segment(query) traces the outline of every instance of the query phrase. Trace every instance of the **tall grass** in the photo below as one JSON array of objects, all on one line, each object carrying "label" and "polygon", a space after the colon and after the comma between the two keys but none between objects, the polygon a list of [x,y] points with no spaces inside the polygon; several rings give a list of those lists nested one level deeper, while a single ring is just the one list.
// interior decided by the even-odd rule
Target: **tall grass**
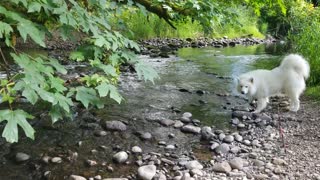
[{"label": "tall grass", "polygon": [[205,37],[203,36],[215,38],[226,36],[233,38],[251,34],[255,37],[263,38],[264,36],[260,32],[257,26],[257,22],[258,18],[251,10],[243,8],[236,9],[239,15],[235,21],[240,22],[237,24],[233,23],[217,22],[213,25],[213,32],[210,34],[204,34],[203,28],[196,22],[192,22],[191,19],[187,19],[183,22],[175,22],[174,24],[177,29],[174,29],[167,23],[162,19],[155,15],[151,14],[145,15],[138,11],[134,13],[130,11],[124,12],[120,18],[126,26],[124,33],[125,33],[132,39],[147,39],[157,37],[165,38],[166,37],[172,38],[173,37],[184,38],[191,37],[189,38]]}]

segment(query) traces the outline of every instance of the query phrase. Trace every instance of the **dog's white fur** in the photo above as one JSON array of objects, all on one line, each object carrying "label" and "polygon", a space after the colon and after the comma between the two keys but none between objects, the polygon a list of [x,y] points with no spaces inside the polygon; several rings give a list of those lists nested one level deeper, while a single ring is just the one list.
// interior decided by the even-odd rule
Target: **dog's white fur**
[{"label": "dog's white fur", "polygon": [[306,86],[305,81],[309,76],[310,71],[310,67],[308,63],[302,56],[295,54],[290,54],[284,58],[279,66],[271,70],[256,70],[243,74],[238,77],[238,84],[237,88],[240,93],[248,96],[250,102],[257,99],[257,107],[254,112],[258,113],[262,111],[267,105],[270,96],[281,94],[287,95],[290,100],[290,110],[295,112],[299,110],[300,106],[299,98]]}]

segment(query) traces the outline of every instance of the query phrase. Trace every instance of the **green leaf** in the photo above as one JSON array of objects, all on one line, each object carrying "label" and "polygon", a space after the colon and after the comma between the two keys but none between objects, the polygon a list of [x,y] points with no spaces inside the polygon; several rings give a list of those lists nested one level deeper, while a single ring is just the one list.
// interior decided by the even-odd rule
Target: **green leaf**
[{"label": "green leaf", "polygon": [[49,58],[49,64],[55,68],[58,72],[65,75],[66,73],[67,75],[67,71],[64,66],[60,64],[58,60],[51,58]]},{"label": "green leaf", "polygon": [[24,41],[26,41],[27,37],[27,35],[29,35],[33,41],[34,41],[41,46],[44,47],[46,46],[44,42],[44,39],[45,35],[44,31],[40,31],[32,22],[25,20],[26,21],[19,22],[17,26],[17,28],[20,34]]},{"label": "green leaf", "polygon": [[2,38],[6,36],[4,35],[9,35],[12,31],[13,33],[13,31],[12,27],[8,24],[4,22],[0,21],[0,38]]},{"label": "green leaf", "polygon": [[40,3],[36,2],[31,2],[28,7],[28,11],[29,13],[34,12],[40,12],[41,10],[42,5]]},{"label": "green leaf", "polygon": [[34,132],[35,132],[31,125],[30,125],[26,119],[33,119],[34,117],[22,110],[16,110],[14,111],[6,109],[7,110],[0,110],[0,122],[4,121],[5,119],[7,122],[7,123],[3,131],[2,136],[3,137],[9,142],[11,143],[16,142],[18,142],[18,125],[23,129],[27,137],[34,139]]},{"label": "green leaf", "polygon": [[82,61],[86,59],[85,58],[83,52],[77,51],[73,51],[75,52],[71,52],[69,58],[72,60],[78,61]]},{"label": "green leaf", "polygon": [[135,64],[135,69],[137,73],[139,78],[143,77],[145,81],[149,81],[148,80],[152,82],[153,84],[155,79],[159,78],[158,74],[157,73],[151,66],[144,62],[139,62]]},{"label": "green leaf", "polygon": [[100,96],[100,97],[104,97],[108,95],[110,91],[110,98],[114,99],[114,100],[120,104],[123,98],[122,97],[117,90],[118,89],[114,86],[110,84],[106,83],[101,83],[100,85],[95,88],[97,89]]},{"label": "green leaf", "polygon": [[90,104],[96,105],[99,108],[105,107],[104,106],[101,100],[98,98],[95,90],[91,88],[81,87],[77,87],[76,90],[77,91],[76,96],[76,100],[80,101],[87,109],[89,107],[89,103]]},{"label": "green leaf", "polygon": [[53,105],[49,113],[50,117],[51,115],[52,122],[53,124],[58,121],[58,120],[63,118],[63,113],[62,115],[61,108],[59,106],[55,105],[54,107]]},{"label": "green leaf", "polygon": [[37,102],[38,98],[38,96],[34,89],[32,88],[33,84],[27,83],[23,80],[18,82],[17,82],[14,87],[15,90],[22,90],[23,88],[22,95],[22,96],[26,97],[29,102],[33,105]]},{"label": "green leaf", "polygon": [[64,80],[58,77],[50,77],[49,79],[51,83],[50,84],[51,88],[53,88],[57,90],[58,92],[62,92],[67,90],[67,89],[64,85]]},{"label": "green leaf", "polygon": [[58,105],[64,110],[68,113],[70,112],[70,106],[74,105],[73,104],[72,100],[70,99],[72,98],[68,98],[59,93],[55,93],[55,97],[58,102]]}]

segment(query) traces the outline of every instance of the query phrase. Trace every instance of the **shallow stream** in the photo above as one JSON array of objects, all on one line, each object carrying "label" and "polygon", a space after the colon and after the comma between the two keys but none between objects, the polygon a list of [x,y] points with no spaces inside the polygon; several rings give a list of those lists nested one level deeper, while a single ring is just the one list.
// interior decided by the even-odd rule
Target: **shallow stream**
[{"label": "shallow stream", "polygon": [[[157,145],[159,141],[164,141],[168,144],[174,144],[177,148],[174,153],[178,155],[187,154],[193,151],[198,158],[210,156],[210,151],[201,151],[201,144],[199,136],[191,134],[186,134],[172,127],[164,127],[157,122],[162,119],[170,119],[175,120],[180,118],[183,112],[191,112],[194,118],[201,122],[194,121],[195,124],[213,126],[217,129],[221,129],[233,131],[233,127],[230,126],[231,108],[237,106],[246,107],[247,103],[244,98],[239,97],[235,90],[234,77],[242,73],[255,68],[262,62],[276,60],[281,58],[275,46],[259,45],[255,46],[240,46],[224,48],[186,48],[178,51],[178,57],[162,58],[150,58],[146,56],[139,57],[153,66],[158,71],[160,78],[153,83],[140,81],[135,74],[126,73],[121,76],[120,90],[126,100],[120,105],[113,102],[107,102],[107,106],[101,110],[92,109],[88,112],[80,112],[78,117],[73,121],[64,121],[51,126],[46,116],[35,124],[37,138],[33,141],[22,137],[19,142],[10,146],[3,142],[0,147],[0,179],[40,179],[45,171],[51,171],[50,179],[64,179],[73,174],[89,177],[99,174],[104,178],[125,176],[136,171],[135,158],[130,159],[131,164],[125,165],[117,165],[112,162],[112,155],[120,150],[130,150],[132,146],[140,146],[144,152],[153,152],[166,153],[165,147]],[[106,136],[99,136],[93,135],[98,131],[103,130],[104,122],[111,120],[117,120],[125,122],[129,128],[124,132],[112,132],[108,131]],[[44,155],[55,157],[60,156],[64,161],[60,164],[45,164],[41,160]],[[23,152],[31,156],[30,161],[20,164],[15,163],[15,156],[16,152]],[[152,134],[151,140],[142,140],[138,135],[147,131]],[[86,160],[94,160],[98,162],[97,166],[90,167],[86,164]],[[73,161],[68,159],[75,151],[79,157]],[[96,121],[85,118],[88,114],[92,115]],[[107,171],[108,164],[114,168],[113,172]],[[167,137],[170,133],[175,134],[174,138]],[[98,151],[92,154],[92,150]]]}]

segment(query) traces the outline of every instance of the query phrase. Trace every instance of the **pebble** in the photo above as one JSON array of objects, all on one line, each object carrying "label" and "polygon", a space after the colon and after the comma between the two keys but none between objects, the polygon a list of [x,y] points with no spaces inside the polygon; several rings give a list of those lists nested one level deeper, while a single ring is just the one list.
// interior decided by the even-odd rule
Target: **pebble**
[{"label": "pebble", "polygon": [[228,144],[224,143],[223,143],[220,145],[216,148],[215,147],[215,152],[219,154],[227,154],[230,150],[230,148]]},{"label": "pebble", "polygon": [[176,148],[175,145],[170,145],[172,144],[168,145],[164,148],[167,150],[174,150]]},{"label": "pebble", "polygon": [[232,143],[234,141],[234,137],[232,135],[229,135],[225,136],[226,137],[222,140],[227,143]]},{"label": "pebble", "polygon": [[60,157],[53,157],[51,160],[52,163],[61,163],[62,162],[62,158]]},{"label": "pebble", "polygon": [[140,137],[142,138],[140,139],[147,140],[148,140],[152,138],[152,137],[151,133],[147,132],[143,133],[142,133]]},{"label": "pebble", "polygon": [[184,126],[183,126],[181,130],[184,132],[189,133],[199,134],[201,132],[201,128],[199,127],[198,127],[191,125],[186,125]]},{"label": "pebble", "polygon": [[227,136],[223,133],[220,133],[219,136],[219,140],[223,141],[223,139]]},{"label": "pebble", "polygon": [[243,168],[244,164],[243,162],[245,161],[243,159],[239,157],[236,157],[234,158],[233,159],[229,161],[230,166],[234,169],[242,170],[241,169]]},{"label": "pebble", "polygon": [[275,158],[272,160],[273,164],[280,165],[286,165],[287,164],[285,160],[279,158]]},{"label": "pebble", "polygon": [[90,166],[94,166],[98,164],[96,161],[92,160],[87,160],[86,163]]},{"label": "pebble", "polygon": [[234,136],[236,141],[238,142],[242,142],[243,138],[241,135],[237,134]]},{"label": "pebble", "polygon": [[162,121],[161,119],[159,123],[164,126],[171,126],[175,124],[175,121],[168,119],[162,119]]},{"label": "pebble", "polygon": [[15,157],[15,158],[17,162],[21,162],[26,161],[30,159],[30,155],[26,154],[27,153],[18,152]]},{"label": "pebble", "polygon": [[199,170],[203,169],[203,165],[196,160],[192,160],[194,161],[188,161],[185,165],[186,168],[190,170],[195,169],[199,169]]},{"label": "pebble", "polygon": [[107,130],[118,131],[123,131],[127,130],[127,127],[123,122],[119,121],[106,121],[106,128]]},{"label": "pebble", "polygon": [[180,128],[184,126],[184,123],[178,120],[174,122],[176,123],[173,125],[175,128]]},{"label": "pebble", "polygon": [[117,153],[113,156],[113,160],[118,163],[122,163],[126,162],[127,158],[128,160],[128,155],[125,151],[121,151]]},{"label": "pebble", "polygon": [[254,166],[261,167],[265,165],[265,163],[264,162],[260,160],[255,159],[253,160],[252,161]]},{"label": "pebble", "polygon": [[182,117],[189,118],[193,117],[191,116],[193,115],[189,112],[184,112],[186,113],[183,113]]},{"label": "pebble", "polygon": [[214,170],[212,171],[218,172],[227,173],[231,171],[232,169],[228,162],[226,161],[223,162],[214,164],[212,168]]},{"label": "pebble", "polygon": [[156,174],[156,166],[154,165],[144,165],[146,166],[142,166],[138,168],[138,177],[139,177],[143,180],[152,180],[152,179]]},{"label": "pebble", "polygon": [[70,180],[86,180],[86,178],[78,175],[71,175],[70,178]]},{"label": "pebble", "polygon": [[142,153],[142,149],[138,146],[133,146],[131,150],[133,153]]},{"label": "pebble", "polygon": [[244,144],[248,146],[252,145],[251,144],[250,140],[243,140],[243,144]]},{"label": "pebble", "polygon": [[215,138],[215,134],[212,132],[212,128],[208,126],[205,126],[201,128],[201,135],[202,139],[207,140],[211,140]]}]

